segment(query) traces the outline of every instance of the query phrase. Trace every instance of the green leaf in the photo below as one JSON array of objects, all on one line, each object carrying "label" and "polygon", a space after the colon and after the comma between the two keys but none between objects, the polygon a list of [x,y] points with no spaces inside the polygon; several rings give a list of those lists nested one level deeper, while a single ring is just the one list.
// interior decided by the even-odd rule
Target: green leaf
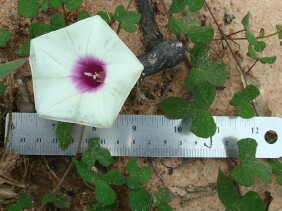
[{"label": "green leaf", "polygon": [[[112,189],[107,183],[111,183],[115,185],[119,185],[123,183],[124,183],[125,178],[119,173],[116,172],[118,171],[113,170],[104,175],[97,171],[92,171],[85,163],[81,161],[75,160],[74,162],[78,173],[83,180],[92,184],[95,185],[95,195],[98,202],[108,205],[114,203],[116,197],[115,193]],[[113,176],[117,176],[114,179]]]},{"label": "green leaf", "polygon": [[122,6],[124,5],[121,5],[117,7],[114,14],[115,19],[120,22],[120,25],[125,31],[129,32],[133,32],[137,30],[137,26],[133,24],[139,23],[140,19],[141,21],[141,16],[139,13],[132,11],[126,12],[124,7]]},{"label": "green leaf", "polygon": [[28,58],[22,58],[20,59],[19,59],[9,62],[2,64],[0,64],[0,78],[2,78],[6,76],[13,71],[22,66],[22,65],[28,61]]},{"label": "green leaf", "polygon": [[88,167],[92,167],[96,161],[97,160],[102,166],[107,167],[113,164],[114,161],[108,149],[107,149],[100,147],[100,139],[96,137],[97,138],[90,138],[88,141],[89,144],[88,145],[90,151],[85,152],[82,156],[82,160]]},{"label": "green leaf", "polygon": [[214,34],[214,29],[210,27],[206,27],[194,26],[193,28],[192,26],[188,32],[187,30],[187,34],[189,38],[190,38],[193,43],[206,43],[210,42],[213,38]]},{"label": "green leaf", "polygon": [[243,18],[241,22],[244,27],[246,31],[245,34],[246,38],[250,44],[255,46],[259,43],[258,42],[255,36],[251,31],[249,26],[249,22],[250,14],[249,11],[246,16]]},{"label": "green leaf", "polygon": [[157,211],[173,211],[173,208],[167,204],[162,204],[157,207]]},{"label": "green leaf", "polygon": [[257,97],[258,97],[260,93],[259,89],[255,86],[251,84],[249,85],[247,85],[243,91],[240,93],[243,95],[244,99],[248,100],[249,101],[253,100]]},{"label": "green leaf", "polygon": [[52,203],[55,207],[60,208],[69,208],[71,204],[70,203],[64,196],[63,194],[55,195],[50,193],[46,193],[48,194],[45,194],[41,200],[41,204],[44,205],[50,203]]},{"label": "green leaf", "polygon": [[109,24],[113,21],[113,17],[114,17],[113,13],[109,12],[100,11],[96,14],[98,15],[105,21]]},{"label": "green leaf", "polygon": [[250,13],[249,11],[244,17],[241,22],[245,29],[249,27],[249,23]]},{"label": "green leaf", "polygon": [[189,72],[189,74],[187,78],[185,80],[183,86],[186,90],[190,91],[193,90],[193,86],[194,87],[198,84],[204,83],[207,82],[206,78],[203,72],[204,71],[199,71],[199,69],[197,68],[192,68]]},{"label": "green leaf", "polygon": [[263,201],[256,192],[250,191],[245,194],[246,195],[240,196],[240,195],[237,188],[235,184],[233,184],[231,180],[219,169],[218,173],[217,184],[217,189],[218,195],[221,201],[226,208],[227,211],[243,210],[254,211],[264,211],[265,209],[265,205]]},{"label": "green leaf", "polygon": [[0,81],[0,97],[2,97],[4,95],[5,91],[5,87],[3,81]]},{"label": "green leaf", "polygon": [[140,188],[143,184],[147,183],[148,181],[151,177],[153,173],[152,169],[151,168],[147,166],[141,167],[138,166],[137,160],[133,160],[129,161],[126,167],[126,168],[130,175],[128,176],[127,180],[127,184],[129,188],[134,189]]},{"label": "green leaf", "polygon": [[116,199],[116,195],[114,190],[104,181],[102,180],[96,180],[95,183],[95,196],[98,202],[102,203],[106,205],[109,205],[114,203]]},{"label": "green leaf", "polygon": [[116,170],[111,170],[109,171],[105,174],[103,176],[103,181],[104,179],[107,183],[112,184],[118,186],[119,186],[125,183],[126,182],[126,178],[122,175],[120,171]]},{"label": "green leaf", "polygon": [[100,148],[97,152],[97,156],[96,158],[97,160],[102,166],[107,167],[108,167],[114,163],[114,160],[110,153],[108,149],[104,148]]},{"label": "green leaf", "polygon": [[88,166],[86,167],[92,168],[90,167],[94,166],[95,162],[96,162],[97,154],[96,155],[95,151],[87,151],[89,152],[84,152],[82,155],[82,156],[81,160]]},{"label": "green leaf", "polygon": [[21,211],[23,209],[27,209],[32,208],[32,199],[29,193],[25,192],[21,192],[23,193],[20,193],[18,197],[16,202],[9,205],[8,204],[7,211]]},{"label": "green leaf", "polygon": [[265,36],[265,29],[263,28],[261,28],[259,32],[259,36],[257,36],[261,38]]},{"label": "green leaf", "polygon": [[42,11],[45,12],[48,10],[49,6],[49,0],[40,0],[38,1],[39,3],[39,7],[41,7]]},{"label": "green leaf", "polygon": [[81,178],[85,181],[94,185],[96,181],[102,178],[102,174],[101,173],[97,171],[98,172],[91,171],[86,164],[81,161],[75,160],[74,162],[78,173]]},{"label": "green leaf", "polygon": [[205,1],[203,0],[173,0],[171,5],[169,9],[170,12],[173,13],[177,13],[182,12],[187,5],[189,6],[189,10],[192,12],[195,12],[202,8],[203,5]]},{"label": "green leaf", "polygon": [[255,44],[256,46],[258,42],[254,34],[248,29],[246,29],[245,35],[247,40],[250,44],[255,46]]},{"label": "green leaf", "polygon": [[248,48],[248,52],[247,55],[253,59],[258,60],[263,64],[273,64],[276,60],[277,59],[276,56],[266,57],[258,57],[253,46],[249,44]]},{"label": "green leaf", "polygon": [[173,13],[178,13],[183,11],[184,9],[188,4],[188,1],[190,0],[173,0],[171,5],[169,9],[170,12]]},{"label": "green leaf", "polygon": [[63,0],[63,1],[65,4],[66,8],[73,11],[78,9],[82,4],[83,0]]},{"label": "green leaf", "polygon": [[258,88],[251,84],[249,85],[247,85],[245,89],[241,92],[235,93],[233,97],[230,102],[230,105],[235,106],[237,106],[237,113],[240,117],[248,119],[249,118],[253,118],[251,117],[255,116],[255,111],[253,107],[250,102],[250,101],[255,99],[258,95],[259,97],[260,92]]},{"label": "green leaf", "polygon": [[265,63],[269,64],[272,64],[276,61],[277,57],[276,56],[272,56],[270,57],[266,57],[258,58],[258,60],[263,64],[267,64]]},{"label": "green leaf", "polygon": [[18,203],[20,204],[21,208],[26,209],[32,208],[32,199],[29,193],[27,192],[24,192],[20,193],[18,197],[17,202]]},{"label": "green leaf", "polygon": [[206,82],[202,83],[200,83],[194,86],[192,90],[191,91],[193,95],[193,99],[194,98],[192,103],[193,103],[195,108],[206,109],[208,109],[214,101],[216,93],[216,87]]},{"label": "green leaf", "polygon": [[62,28],[65,27],[65,21],[64,16],[59,13],[56,13],[51,16],[50,25],[52,29],[53,30],[57,30]]},{"label": "green leaf", "polygon": [[184,119],[192,116],[192,108],[191,104],[187,101],[178,97],[168,97],[166,98],[158,104],[158,108],[162,110],[165,116],[170,119]]},{"label": "green leaf", "polygon": [[278,38],[281,39],[282,39],[282,31],[280,31],[278,35]]},{"label": "green leaf", "polygon": [[277,32],[278,31],[282,31],[282,24],[277,24],[276,27]]},{"label": "green leaf", "polygon": [[88,142],[88,146],[89,150],[94,151],[94,150],[98,150],[100,147],[100,138],[98,137],[91,137],[93,138],[89,138]]},{"label": "green leaf", "polygon": [[188,3],[189,9],[191,12],[195,12],[201,9],[205,1],[206,0],[189,0]]},{"label": "green leaf", "polygon": [[90,15],[86,10],[82,10],[79,14],[78,19],[78,21],[85,19],[89,17],[90,17]]},{"label": "green leaf", "polygon": [[199,109],[194,109],[194,112],[192,116],[192,123],[190,129],[190,131],[194,133],[195,135],[199,137],[206,138],[210,137],[214,135],[216,131],[216,125],[212,115],[208,111]]},{"label": "green leaf", "polygon": [[192,132],[196,135],[200,137],[207,138],[215,134],[216,129],[216,125],[212,116],[208,111],[201,109],[195,109],[193,104],[186,101],[177,97],[166,97],[162,102],[158,104],[159,109],[161,109],[166,117],[172,119],[184,119],[190,117],[192,117],[192,122],[190,130]]},{"label": "green leaf", "polygon": [[50,4],[53,8],[58,8],[62,6],[63,2],[63,0],[49,0]]},{"label": "green leaf", "polygon": [[24,42],[18,51],[16,52],[17,56],[22,57],[28,57],[30,54],[30,40],[29,40],[25,42]]},{"label": "green leaf", "polygon": [[[269,57],[258,57],[256,53],[257,52],[261,53],[266,47],[266,43],[263,41],[257,41],[256,37],[255,36],[251,31],[249,27],[249,21],[250,13],[249,13],[242,19],[242,23],[246,31],[246,38],[248,41],[249,42],[248,51],[247,55],[252,58],[256,60],[259,60],[262,64],[269,63],[267,64],[272,64],[276,61],[276,57],[275,56]],[[261,30],[259,36],[261,36],[264,31],[265,30]],[[277,26],[276,27],[277,29]]]},{"label": "green leaf", "polygon": [[270,160],[269,163],[272,167],[273,172],[276,176],[277,182],[278,184],[282,185],[282,163],[278,161],[276,161]]},{"label": "green leaf", "polygon": [[159,209],[159,206],[166,204],[170,202],[171,202],[172,199],[169,192],[166,188],[160,188],[160,189],[157,195],[152,195],[153,199],[152,206],[154,207],[158,207]]},{"label": "green leaf", "polygon": [[47,24],[39,22],[38,22],[31,24],[29,28],[29,35],[30,39],[40,36],[47,33],[51,32],[52,30],[51,26]]},{"label": "green leaf", "polygon": [[238,106],[236,111],[239,116],[246,119],[249,119],[255,116],[256,114],[254,107],[247,101],[242,101],[239,106]]},{"label": "green leaf", "polygon": [[67,149],[67,148],[71,143],[73,139],[71,133],[73,129],[74,125],[73,123],[61,122],[59,122],[56,131],[56,138],[58,139],[60,147],[63,150]]},{"label": "green leaf", "polygon": [[261,180],[267,183],[271,183],[271,179],[272,167],[268,164],[263,162],[255,157],[257,145],[257,143],[254,139],[248,138],[246,139],[242,139],[239,141],[237,143],[239,149],[239,153],[240,165],[235,168],[232,172],[231,174],[234,179],[240,184],[246,186],[251,186],[254,184],[255,180],[258,176]]},{"label": "green leaf", "polygon": [[141,188],[132,191],[129,196],[129,204],[131,209],[137,211],[149,211],[150,202],[151,198],[150,194],[145,189]]},{"label": "green leaf", "polygon": [[262,52],[266,47],[266,43],[263,41],[258,41],[256,45],[254,47],[255,51],[260,52]]},{"label": "green leaf", "polygon": [[187,14],[182,20],[177,18],[173,16],[169,19],[168,26],[171,32],[175,33],[176,34],[187,34],[193,43],[206,43],[212,40],[214,35],[214,31],[213,28],[207,27],[202,27],[196,18],[197,17],[191,16],[193,15]]},{"label": "green leaf", "polygon": [[192,62],[193,67],[200,67],[205,64],[209,62],[208,61],[210,54],[210,50],[211,50],[209,46],[205,44],[195,44],[192,50],[191,51],[190,55],[191,59],[191,64]]},{"label": "green leaf", "polygon": [[218,62],[209,62],[201,67],[200,71],[202,72],[204,76],[206,81],[213,85],[218,87],[223,86],[225,82],[229,75],[229,74],[226,69],[226,64]]},{"label": "green leaf", "polygon": [[184,87],[189,91],[193,90],[193,87],[200,83],[207,82],[214,86],[219,87],[223,86],[225,82],[229,75],[229,74],[226,69],[226,64],[218,62],[209,62],[205,64],[204,63],[201,67],[193,68],[191,69],[189,74],[187,78],[184,83]]},{"label": "green leaf", "polygon": [[253,46],[250,44],[248,46],[248,51],[247,55],[251,58],[257,60],[258,58],[256,51],[255,51]]},{"label": "green leaf", "polygon": [[175,33],[176,34],[187,34],[187,30],[186,25],[184,21],[182,21],[174,16],[173,16],[169,19],[168,24],[168,26],[171,32]]},{"label": "green leaf", "polygon": [[21,205],[17,202],[14,203],[10,204],[9,204],[7,208],[7,211],[21,211],[22,209]]},{"label": "green leaf", "polygon": [[39,5],[38,0],[18,0],[18,7],[17,5],[19,15],[24,17],[28,17],[31,18],[37,16],[39,8]]},{"label": "green leaf", "polygon": [[6,47],[7,43],[10,39],[11,38],[11,34],[8,32],[0,28],[0,47]]},{"label": "green leaf", "polygon": [[87,210],[90,211],[112,211],[118,209],[118,205],[116,201],[112,204],[111,205],[107,205],[100,203],[95,200],[95,201],[90,202],[88,205],[88,206]]}]

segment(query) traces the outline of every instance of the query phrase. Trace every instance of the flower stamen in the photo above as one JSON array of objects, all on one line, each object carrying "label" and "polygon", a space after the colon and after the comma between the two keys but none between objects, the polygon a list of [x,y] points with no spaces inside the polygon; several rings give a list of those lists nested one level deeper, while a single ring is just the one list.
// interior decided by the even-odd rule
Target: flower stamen
[{"label": "flower stamen", "polygon": [[84,72],[84,76],[85,75],[89,77],[93,77],[94,80],[98,80],[96,81],[102,83],[103,82],[105,78],[105,74],[101,71],[97,73],[98,72],[94,72],[94,74],[90,73],[92,72]]}]

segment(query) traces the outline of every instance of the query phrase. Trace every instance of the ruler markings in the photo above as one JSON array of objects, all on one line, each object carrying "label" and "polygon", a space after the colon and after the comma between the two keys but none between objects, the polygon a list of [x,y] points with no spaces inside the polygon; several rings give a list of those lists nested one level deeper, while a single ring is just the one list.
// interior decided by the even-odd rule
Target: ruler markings
[{"label": "ruler markings", "polygon": [[[217,124],[217,132],[212,138],[212,140],[197,137],[187,130],[191,123],[190,119],[182,121],[180,120],[168,120],[164,116],[154,115],[120,115],[112,128],[106,129],[91,127],[86,127],[81,147],[81,151],[87,150],[87,138],[97,136],[101,137],[101,146],[107,147],[114,156],[141,156],[164,157],[237,157],[237,141],[242,138],[254,138],[259,142],[257,157],[282,157],[282,145],[281,141],[282,133],[281,128],[282,120],[274,117],[256,117],[250,120],[245,120],[238,117],[214,117]],[[8,147],[8,151],[16,151],[21,154],[70,155],[75,153],[77,144],[78,136],[82,127],[77,124],[73,132],[74,141],[68,150],[61,152],[55,137],[56,122],[39,118],[34,114],[13,113],[11,129],[11,141]],[[269,144],[265,142],[264,135],[267,130],[275,130],[280,138],[275,144]]]}]

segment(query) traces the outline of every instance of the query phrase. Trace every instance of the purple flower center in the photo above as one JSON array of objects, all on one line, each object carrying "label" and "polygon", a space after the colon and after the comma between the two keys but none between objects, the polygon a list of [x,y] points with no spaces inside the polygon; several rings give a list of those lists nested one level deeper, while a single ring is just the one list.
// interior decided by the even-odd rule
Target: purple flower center
[{"label": "purple flower center", "polygon": [[92,56],[84,56],[86,57],[79,58],[73,68],[71,78],[76,87],[79,91],[83,93],[86,92],[91,92],[96,91],[102,87],[104,83],[104,81],[106,77],[106,67],[104,63],[100,60]]}]

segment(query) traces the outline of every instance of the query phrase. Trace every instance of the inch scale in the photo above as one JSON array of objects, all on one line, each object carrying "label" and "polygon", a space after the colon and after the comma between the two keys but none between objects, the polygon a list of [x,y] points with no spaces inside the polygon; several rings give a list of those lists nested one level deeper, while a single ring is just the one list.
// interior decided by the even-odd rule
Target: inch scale
[{"label": "inch scale", "polygon": [[[208,139],[200,138],[189,131],[191,120],[169,120],[161,115],[119,115],[111,128],[106,129],[86,126],[84,132],[80,152],[87,150],[87,143],[89,138],[94,137],[100,137],[100,144],[111,152],[112,156],[154,157],[198,157],[215,158],[238,157],[237,141],[243,138],[254,138],[258,143],[256,157],[261,158],[277,158],[282,156],[282,119],[275,117],[257,117],[247,120],[239,117],[219,116],[214,116],[217,127],[216,134]],[[34,113],[13,113],[12,116],[10,132],[10,138],[7,150],[9,152],[15,151],[19,154],[28,155],[73,155],[76,153],[82,127],[81,125],[76,125],[72,133],[73,141],[66,151],[61,151],[58,145],[58,141],[55,136],[57,122],[40,118]],[[269,131],[275,131],[278,137],[275,143],[269,144],[265,139],[265,134]],[[8,125],[8,114],[6,120],[6,132]]]}]

